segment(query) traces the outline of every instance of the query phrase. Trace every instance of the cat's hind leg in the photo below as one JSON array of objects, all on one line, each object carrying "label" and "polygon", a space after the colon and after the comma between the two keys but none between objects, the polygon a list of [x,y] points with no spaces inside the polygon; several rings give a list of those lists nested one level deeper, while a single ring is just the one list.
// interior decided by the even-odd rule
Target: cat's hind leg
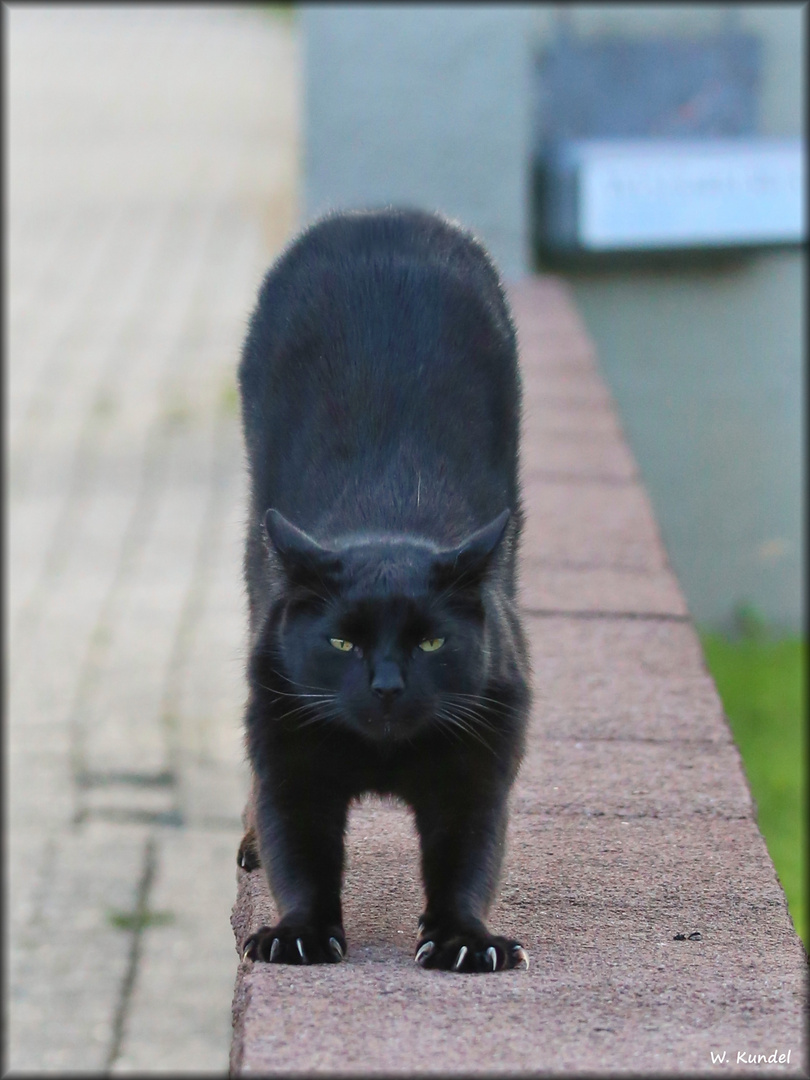
[{"label": "cat's hind leg", "polygon": [[251,872],[261,867],[261,862],[259,854],[258,839],[255,829],[251,826],[247,830],[240,843],[237,854],[237,864],[247,872]]},{"label": "cat's hind leg", "polygon": [[242,824],[245,829],[245,833],[240,843],[237,854],[237,865],[249,873],[259,868],[261,864],[259,849],[259,840],[256,828],[256,807],[258,792],[258,780],[254,773],[252,777],[251,788],[247,804],[242,815]]}]

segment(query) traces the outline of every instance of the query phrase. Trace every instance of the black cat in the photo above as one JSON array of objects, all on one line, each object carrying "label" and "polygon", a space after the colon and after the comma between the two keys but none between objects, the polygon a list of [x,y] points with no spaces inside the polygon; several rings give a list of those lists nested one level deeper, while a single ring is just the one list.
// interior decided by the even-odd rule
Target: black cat
[{"label": "black cat", "polygon": [[490,933],[483,922],[497,884],[506,827],[508,794],[522,755],[529,700],[527,652],[516,603],[515,563],[521,516],[518,482],[519,378],[514,330],[497,275],[481,244],[443,218],[411,210],[332,214],[306,230],[266,274],[247,336],[238,373],[252,496],[245,562],[251,629],[247,740],[254,777],[253,822],[239,850],[240,865],[264,868],[281,917],[246,940],[244,957],[279,963],[335,962],[347,955],[341,908],[344,833],[350,802],[364,792],[391,793],[412,807],[420,837],[426,908],[421,918],[415,960],[424,967],[470,972],[529,966],[520,943]]}]

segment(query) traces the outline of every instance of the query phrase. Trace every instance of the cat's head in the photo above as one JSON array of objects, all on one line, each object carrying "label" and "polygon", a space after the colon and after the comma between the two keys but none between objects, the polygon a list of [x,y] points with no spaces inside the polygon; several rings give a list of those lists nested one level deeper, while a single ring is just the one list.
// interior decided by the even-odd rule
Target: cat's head
[{"label": "cat's head", "polygon": [[304,725],[342,724],[375,741],[408,739],[430,725],[443,726],[450,734],[477,730],[483,721],[477,699],[486,684],[488,663],[482,590],[510,516],[508,510],[452,548],[444,549],[418,537],[379,535],[336,537],[327,545],[318,542],[271,508],[264,523],[269,550],[276,556],[283,581],[283,612],[272,648],[296,698],[283,698],[289,722]]}]

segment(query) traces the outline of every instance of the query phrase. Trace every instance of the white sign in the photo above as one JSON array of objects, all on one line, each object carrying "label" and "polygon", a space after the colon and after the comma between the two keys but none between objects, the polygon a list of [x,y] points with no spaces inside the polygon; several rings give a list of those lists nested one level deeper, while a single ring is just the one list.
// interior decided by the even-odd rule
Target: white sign
[{"label": "white sign", "polygon": [[804,186],[805,168],[802,140],[737,139],[697,141],[598,141],[577,143],[573,154],[578,164],[578,242],[587,249],[686,247],[804,241],[806,233]]}]

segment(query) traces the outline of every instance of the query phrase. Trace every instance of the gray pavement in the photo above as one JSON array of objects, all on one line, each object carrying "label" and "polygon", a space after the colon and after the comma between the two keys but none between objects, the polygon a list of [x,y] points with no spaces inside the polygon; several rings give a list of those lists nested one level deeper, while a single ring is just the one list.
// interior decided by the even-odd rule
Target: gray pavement
[{"label": "gray pavement", "polygon": [[229,1052],[235,953],[228,920],[235,893],[235,853],[247,784],[241,736],[245,623],[241,574],[244,486],[234,375],[239,346],[261,274],[289,233],[295,220],[297,46],[290,23],[256,9],[196,7],[46,7],[5,4],[9,110],[6,419],[8,525],[6,553],[6,1031],[4,1068],[12,1072],[226,1072]]}]

